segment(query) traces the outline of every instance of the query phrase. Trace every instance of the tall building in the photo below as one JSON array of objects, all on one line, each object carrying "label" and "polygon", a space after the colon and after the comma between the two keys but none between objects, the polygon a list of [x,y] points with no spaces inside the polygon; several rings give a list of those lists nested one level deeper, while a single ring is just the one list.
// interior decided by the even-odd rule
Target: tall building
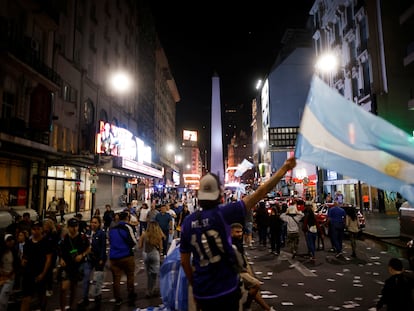
[{"label": "tall building", "polygon": [[[156,189],[171,178],[164,175],[165,169],[171,162],[161,159],[160,137],[167,138],[175,131],[175,104],[180,98],[161,45],[157,40],[155,29],[145,1],[111,0],[60,1],[56,0],[36,1],[14,1],[0,0],[0,74],[2,78],[0,82],[0,174],[5,174],[0,182],[1,195],[0,206],[20,206],[33,207],[41,214],[53,196],[64,199],[68,204],[70,212],[90,210],[95,206],[102,207],[107,203],[116,206],[134,198],[145,199]],[[117,87],[131,86],[127,92],[121,93],[110,84],[115,76],[119,80]]]},{"label": "tall building", "polygon": [[[321,74],[325,81],[345,97],[366,110],[381,117],[412,135],[414,128],[413,118],[414,112],[411,105],[413,94],[414,76],[413,55],[411,47],[414,31],[411,26],[414,14],[412,1],[398,1],[394,2],[374,0],[334,1],[327,1],[317,0],[310,11],[313,19],[313,39],[317,58],[328,51],[337,58],[339,65],[336,71]],[[342,190],[346,197],[354,197],[357,204],[362,205],[360,201],[363,193],[369,193],[371,206],[375,208],[382,204],[389,211],[395,211],[395,193],[374,188],[360,181],[338,174],[334,171],[324,170],[323,175],[325,192],[333,193],[337,190]]]}]

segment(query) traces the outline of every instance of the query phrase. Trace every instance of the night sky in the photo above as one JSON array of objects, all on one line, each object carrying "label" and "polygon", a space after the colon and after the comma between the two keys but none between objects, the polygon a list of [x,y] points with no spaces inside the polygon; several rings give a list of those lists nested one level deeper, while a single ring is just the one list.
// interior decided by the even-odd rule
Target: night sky
[{"label": "night sky", "polygon": [[[256,95],[255,87],[257,80],[268,74],[280,48],[280,40],[286,28],[301,28],[305,27],[314,0],[280,1],[257,1],[243,3],[239,1],[166,1],[152,0],[151,3],[158,33],[182,100],[177,105],[177,123],[178,133],[185,128],[199,131],[199,145],[201,150],[210,148],[211,80],[215,71],[220,78],[221,102],[223,109],[234,108],[239,111],[237,118],[230,120],[223,118],[223,131],[230,136],[241,129],[250,132],[251,101]],[[227,144],[227,138],[223,141]]]}]

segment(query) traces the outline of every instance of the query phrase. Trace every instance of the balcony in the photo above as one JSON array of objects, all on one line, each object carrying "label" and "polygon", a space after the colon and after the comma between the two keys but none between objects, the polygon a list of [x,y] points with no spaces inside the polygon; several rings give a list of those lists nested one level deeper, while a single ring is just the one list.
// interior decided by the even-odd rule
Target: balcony
[{"label": "balcony", "polygon": [[9,118],[0,119],[0,133],[4,133],[12,136],[17,137],[23,138],[31,141],[46,145],[49,145],[49,133],[41,131],[35,131],[26,127],[25,121],[18,118],[13,117]]},{"label": "balcony", "polygon": [[[44,63],[40,57],[39,43],[29,37],[21,35],[16,32],[9,30],[18,28],[18,26],[13,27],[10,22],[3,18],[0,18],[0,52],[2,51],[8,53],[8,58],[7,62],[16,62],[15,68],[26,69],[27,73],[31,75],[35,80],[40,74],[42,82],[48,85],[50,89],[58,90],[62,84],[62,80],[58,73]],[[47,80],[46,82],[42,80]]]}]

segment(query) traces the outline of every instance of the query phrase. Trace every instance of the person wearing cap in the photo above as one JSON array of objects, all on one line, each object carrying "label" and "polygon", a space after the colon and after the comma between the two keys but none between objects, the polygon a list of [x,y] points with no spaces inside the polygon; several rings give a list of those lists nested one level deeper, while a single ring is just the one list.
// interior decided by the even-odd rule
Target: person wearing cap
[{"label": "person wearing cap", "polygon": [[281,214],[280,218],[287,223],[287,245],[289,245],[292,253],[292,259],[295,258],[298,250],[299,242],[300,235],[299,234],[301,227],[300,222],[305,214],[297,210],[296,202],[292,202],[292,204],[287,208],[286,212]]},{"label": "person wearing cap", "polygon": [[78,281],[82,280],[83,276],[82,269],[87,256],[90,253],[91,249],[90,243],[88,237],[83,233],[79,232],[79,220],[76,218],[72,218],[67,221],[67,232],[63,238],[62,242],[60,244],[59,257],[59,262],[61,267],[58,275],[58,279],[60,282],[60,304],[61,310],[65,310],[68,291],[70,291],[69,302],[69,310],[75,307],[75,302],[77,293]]},{"label": "person wearing cap", "polygon": [[14,250],[15,240],[13,235],[8,232],[0,242],[0,310],[7,310],[8,303],[10,295],[13,289],[15,277],[15,270],[17,255]]},{"label": "person wearing cap", "polygon": [[31,237],[24,243],[22,262],[23,269],[22,282],[22,289],[23,297],[20,310],[23,311],[30,310],[32,298],[36,295],[38,299],[40,307],[40,310],[46,310],[47,300],[46,292],[47,286],[47,274],[52,262],[52,255],[53,253],[52,248],[47,239],[44,238],[43,233],[43,223],[37,221],[32,224],[31,233]]},{"label": "person wearing cap", "polygon": [[381,292],[381,296],[376,305],[376,310],[380,310],[385,304],[388,311],[410,311],[414,310],[414,301],[413,297],[414,285],[414,274],[411,272],[405,271],[402,261],[397,258],[391,258],[389,261],[387,266],[390,277],[386,279]]},{"label": "person wearing cap", "polygon": [[215,175],[210,173],[205,175],[201,178],[198,193],[198,200],[200,209],[186,217],[181,227],[181,239],[180,243],[181,261],[182,266],[193,292],[193,296],[199,308],[204,311],[217,310],[238,311],[241,294],[239,283],[239,273],[234,269],[235,255],[232,245],[231,234],[231,224],[237,222],[243,222],[247,211],[254,207],[268,192],[272,190],[285,174],[289,170],[293,169],[296,165],[296,158],[289,158],[274,175],[252,193],[243,197],[241,200],[222,205],[222,190],[219,178]]},{"label": "person wearing cap", "polygon": [[135,266],[134,253],[134,247],[138,244],[133,230],[129,223],[129,212],[119,212],[119,220],[118,224],[109,230],[109,254],[110,264],[113,280],[113,290],[116,305],[122,305],[121,290],[121,278],[123,273],[125,273],[127,278],[127,282],[128,302],[131,307],[134,303],[136,296],[134,285]]}]

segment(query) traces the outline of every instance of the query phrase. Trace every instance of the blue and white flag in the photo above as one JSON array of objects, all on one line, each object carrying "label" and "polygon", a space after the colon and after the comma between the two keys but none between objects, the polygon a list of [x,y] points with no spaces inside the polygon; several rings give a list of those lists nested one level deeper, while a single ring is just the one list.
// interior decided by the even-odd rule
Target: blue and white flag
[{"label": "blue and white flag", "polygon": [[234,174],[235,177],[240,177],[248,170],[253,168],[254,166],[254,164],[245,159],[244,159],[241,164],[239,164],[237,169],[235,173]]},{"label": "blue and white flag", "polygon": [[414,204],[414,138],[385,120],[368,112],[345,98],[340,94],[333,90],[319,78],[314,76],[305,107],[296,144],[295,157],[306,162],[314,164],[326,169],[334,170],[349,177],[358,179],[383,190],[399,192],[412,204]]}]

